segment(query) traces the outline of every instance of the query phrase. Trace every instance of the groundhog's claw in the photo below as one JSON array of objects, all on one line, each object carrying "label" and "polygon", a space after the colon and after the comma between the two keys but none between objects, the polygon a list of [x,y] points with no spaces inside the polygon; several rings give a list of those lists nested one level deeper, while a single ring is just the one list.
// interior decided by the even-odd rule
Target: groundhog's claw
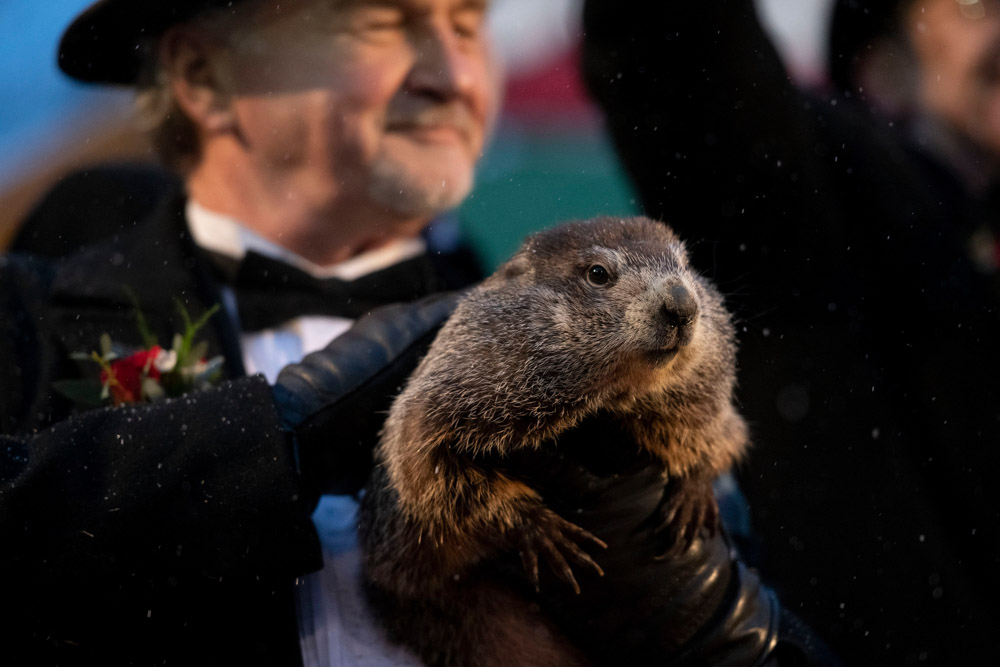
[{"label": "groundhog's claw", "polygon": [[710,536],[714,536],[718,526],[718,506],[713,493],[710,478],[691,477],[673,480],[666,486],[659,510],[659,519],[653,530],[654,537],[667,536],[670,546],[654,558],[661,560],[683,552],[691,547],[701,528],[706,528]]},{"label": "groundhog's claw", "polygon": [[540,591],[537,555],[534,551],[522,547],[519,553],[523,568],[528,575],[536,591]]},{"label": "groundhog's claw", "polygon": [[570,561],[590,568],[602,577],[604,573],[602,569],[574,540],[588,540],[603,548],[608,548],[604,542],[587,531],[545,508],[540,515],[533,518],[530,528],[526,527],[521,532],[520,556],[525,570],[537,591],[539,587],[538,555],[541,555],[557,577],[569,584],[578,595],[582,591],[574,575]]}]

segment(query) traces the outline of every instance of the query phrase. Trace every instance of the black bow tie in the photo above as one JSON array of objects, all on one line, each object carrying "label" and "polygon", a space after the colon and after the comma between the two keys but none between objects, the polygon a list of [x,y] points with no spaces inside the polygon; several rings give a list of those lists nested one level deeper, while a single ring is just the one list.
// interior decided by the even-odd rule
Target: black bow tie
[{"label": "black bow tie", "polygon": [[350,281],[334,278],[320,279],[286,263],[249,251],[236,268],[231,282],[237,299],[241,330],[249,332],[272,328],[297,317],[308,315],[324,315],[355,319],[377,307],[392,303],[409,301],[445,288],[426,253]]}]

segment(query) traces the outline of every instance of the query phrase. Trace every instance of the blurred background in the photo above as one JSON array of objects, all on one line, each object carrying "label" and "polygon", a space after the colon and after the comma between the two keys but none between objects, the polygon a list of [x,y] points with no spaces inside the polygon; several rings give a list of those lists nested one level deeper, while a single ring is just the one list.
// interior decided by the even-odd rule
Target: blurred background
[{"label": "blurred background", "polygon": [[[458,212],[460,224],[488,271],[511,254],[526,233],[561,220],[603,214],[628,214],[638,210],[635,198],[604,133],[599,116],[586,97],[578,73],[581,0],[494,0],[490,26],[508,72],[504,110],[493,140],[481,164],[476,189]],[[4,91],[0,114],[0,250],[4,247],[35,201],[64,174],[104,161],[151,161],[155,159],[143,135],[132,125],[130,92],[76,83],[61,75],[56,65],[57,40],[66,26],[92,0],[0,1],[0,90]],[[831,0],[758,0],[758,9],[795,78],[808,82],[821,81],[825,28]]]}]

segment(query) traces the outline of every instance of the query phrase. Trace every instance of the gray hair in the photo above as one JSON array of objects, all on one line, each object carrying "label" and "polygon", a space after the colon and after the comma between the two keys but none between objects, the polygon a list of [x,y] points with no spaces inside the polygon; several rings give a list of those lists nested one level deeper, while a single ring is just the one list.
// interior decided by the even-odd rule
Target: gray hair
[{"label": "gray hair", "polygon": [[183,111],[175,98],[167,73],[162,66],[154,48],[145,60],[139,76],[134,104],[139,127],[146,132],[155,151],[164,163],[182,175],[187,174],[200,159],[200,145],[195,125]]},{"label": "gray hair", "polygon": [[[199,162],[201,149],[196,126],[184,112],[176,99],[169,75],[160,59],[160,34],[146,39],[139,47],[143,53],[142,64],[136,83],[134,106],[138,123],[141,129],[146,132],[154,149],[164,163],[182,175],[186,174]],[[234,6],[205,10],[187,22],[202,27],[224,40],[229,40],[239,26],[245,25],[243,21],[258,3],[245,0]]]}]

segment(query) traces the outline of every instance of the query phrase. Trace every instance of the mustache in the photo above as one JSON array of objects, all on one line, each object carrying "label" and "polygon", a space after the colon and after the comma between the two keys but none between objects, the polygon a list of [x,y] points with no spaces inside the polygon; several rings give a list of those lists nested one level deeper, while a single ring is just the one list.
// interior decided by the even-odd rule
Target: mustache
[{"label": "mustache", "polygon": [[419,129],[424,128],[453,127],[466,135],[474,131],[475,125],[473,115],[466,105],[458,102],[448,102],[429,106],[423,106],[407,109],[390,109],[386,117],[386,126],[392,129],[411,128]]}]

